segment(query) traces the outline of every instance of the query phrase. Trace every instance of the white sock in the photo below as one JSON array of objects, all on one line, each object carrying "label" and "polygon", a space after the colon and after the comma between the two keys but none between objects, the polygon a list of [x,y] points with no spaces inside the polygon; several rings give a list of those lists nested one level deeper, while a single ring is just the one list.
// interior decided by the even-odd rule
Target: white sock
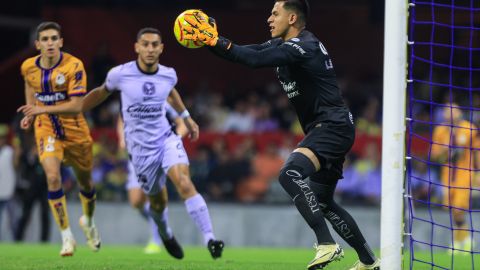
[{"label": "white sock", "polygon": [[65,228],[67,229],[61,230],[61,233],[62,239],[69,238],[73,238],[73,233],[71,231],[70,227]]},{"label": "white sock", "polygon": [[208,208],[204,199],[199,193],[185,200],[185,205],[188,213],[202,234],[204,239],[204,244],[207,245],[209,240],[215,239],[213,232],[211,220],[209,213]]},{"label": "white sock", "polygon": [[84,220],[88,227],[91,227],[95,225],[94,220],[94,218],[93,217],[89,217],[85,215],[83,215]]}]

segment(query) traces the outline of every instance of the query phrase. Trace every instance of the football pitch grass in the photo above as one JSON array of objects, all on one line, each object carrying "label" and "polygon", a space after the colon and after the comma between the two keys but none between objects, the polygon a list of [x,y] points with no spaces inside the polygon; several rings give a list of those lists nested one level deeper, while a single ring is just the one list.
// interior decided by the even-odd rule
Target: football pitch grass
[{"label": "football pitch grass", "polygon": [[[73,257],[62,258],[58,255],[60,248],[60,244],[48,244],[44,245],[32,244],[0,244],[0,270],[30,269],[34,270],[45,269],[53,269],[57,270],[64,269],[73,270],[77,269],[98,270],[145,270],[152,269],[175,270],[285,270],[306,269],[306,265],[314,255],[314,249],[288,248],[241,248],[227,247],[221,259],[217,260],[212,260],[206,248],[200,247],[185,247],[185,257],[182,261],[171,258],[164,249],[160,254],[148,255],[144,254],[142,246],[122,246],[106,245],[97,253],[93,253],[87,247],[80,245]],[[341,261],[332,263],[324,269],[331,270],[337,270],[350,269],[357,259],[356,254],[352,249],[345,249],[345,257]],[[451,256],[443,252],[434,255],[434,263],[445,268],[431,267],[430,265],[415,263],[413,269],[451,269]],[[473,269],[471,256],[458,255],[454,257],[455,263],[453,269],[466,270]],[[430,253],[420,253],[415,256],[421,258],[430,262]],[[480,258],[475,258],[475,268],[480,267]],[[405,269],[409,269],[407,262]]]}]

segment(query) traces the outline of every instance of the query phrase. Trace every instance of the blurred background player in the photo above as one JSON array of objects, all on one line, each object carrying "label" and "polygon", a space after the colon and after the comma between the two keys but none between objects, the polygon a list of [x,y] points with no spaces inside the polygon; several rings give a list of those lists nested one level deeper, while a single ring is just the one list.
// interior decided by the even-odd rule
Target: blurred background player
[{"label": "blurred background player", "polygon": [[[39,158],[47,178],[49,203],[56,222],[61,231],[62,241],[61,256],[72,256],[75,250],[76,243],[70,228],[65,196],[62,187],[60,169],[62,161],[73,167],[80,187],[80,197],[83,213],[79,222],[82,229],[86,235],[88,246],[94,251],[98,251],[100,247],[100,239],[93,218],[96,195],[91,178],[92,160],[92,142],[89,129],[84,117],[81,113],[58,114],[65,108],[81,105],[82,96],[86,94],[86,74],[81,60],[67,53],[61,51],[63,44],[60,25],[54,22],[44,22],[37,26],[35,45],[40,55],[25,60],[21,67],[21,72],[25,82],[25,88],[26,104],[17,110],[26,114],[21,121],[21,128],[28,130],[33,123],[34,127]],[[35,108],[43,114],[35,117],[28,112]]]},{"label": "blurred background player", "polygon": [[38,202],[40,209],[40,213],[39,217],[40,223],[40,241],[44,243],[49,241],[50,231],[50,219],[48,197],[48,188],[45,173],[39,161],[38,153],[33,132],[29,131],[17,130],[16,145],[17,150],[16,161],[16,165],[18,174],[17,183],[17,191],[21,204],[22,210],[14,234],[14,241],[23,241],[25,236],[25,232],[30,222],[34,205]]},{"label": "blurred background player", "polygon": [[[168,210],[166,202],[165,174],[171,179],[186,207],[188,213],[202,234],[204,242],[213,258],[221,257],[224,245],[223,241],[215,239],[208,208],[204,199],[197,191],[190,178],[189,161],[180,137],[171,131],[171,127],[165,115],[165,105],[168,101],[184,120],[191,140],[197,140],[199,135],[198,125],[193,121],[178,92],[175,88],[177,77],[174,69],[159,64],[159,57],[163,51],[163,45],[160,32],[153,28],[143,28],[138,32],[135,46],[135,50],[138,55],[137,60],[115,67],[108,73],[105,84],[92,90],[80,103],[73,106],[55,106],[64,113],[76,113],[89,110],[102,102],[114,91],[120,91],[121,97],[125,140],[130,159],[134,167],[138,180],[150,203],[150,214],[157,225],[163,242],[168,252],[174,257],[180,259],[184,256],[183,251],[173,235],[168,223]],[[44,113],[42,109],[33,105],[23,111],[28,115],[34,115]]]},{"label": "blurred background player", "polygon": [[331,262],[341,259],[344,253],[342,248],[332,238],[324,218],[328,219],[338,234],[357,252],[359,259],[351,269],[356,270],[370,269],[379,270],[381,261],[376,258],[351,215],[334,201],[334,193],[338,180],[342,178],[343,163],[354,142],[355,134],[353,118],[340,93],[331,59],[322,43],[310,32],[305,29],[309,6],[307,0],[276,0],[268,20],[272,39],[262,44],[240,46],[223,37],[219,37],[213,19],[205,17],[202,13],[198,13],[193,17],[184,17],[191,26],[184,26],[188,34],[183,38],[202,42],[211,47],[212,52],[225,59],[257,68],[262,67],[274,67],[278,78],[291,103],[295,108],[303,130],[306,136],[288,158],[280,172],[279,182],[291,197],[301,215],[316,234],[317,239],[315,258],[306,266],[309,270],[322,269]]},{"label": "blurred background player", "polygon": [[[128,193],[128,198],[130,205],[138,210],[142,216],[146,218],[151,229],[151,239],[144,249],[144,253],[151,254],[159,253],[162,249],[160,247],[162,243],[158,230],[158,228],[154,221],[149,214],[149,209],[150,205],[142,189],[137,177],[132,163],[128,161],[128,174],[126,186]],[[184,123],[182,118],[178,114],[171,106],[168,102],[165,106],[166,108],[166,115],[173,131],[182,138],[188,134],[188,130]],[[119,141],[119,149],[125,149],[125,144],[122,119],[119,116],[117,123],[117,134]],[[168,196],[168,194],[162,192],[162,196]],[[168,201],[166,197],[164,201]]]},{"label": "blurred background player", "polygon": [[[16,177],[14,165],[14,149],[7,142],[7,137],[9,133],[9,127],[5,124],[0,124],[0,187],[0,233],[1,231],[2,223],[3,211],[12,198],[14,193],[16,181],[15,180]],[[12,224],[12,220],[10,220],[11,225]],[[1,241],[1,234],[0,239]]]},{"label": "blurred background player", "polygon": [[453,229],[453,237],[454,241],[453,246],[454,252],[461,250],[472,251],[472,241],[465,215],[471,210],[471,193],[474,176],[475,160],[479,160],[478,151],[471,151],[475,148],[479,148],[477,127],[472,123],[463,119],[462,113],[457,103],[453,103],[444,105],[443,112],[444,123],[435,127],[433,132],[431,156],[433,160],[441,164],[441,180],[443,188],[443,206],[447,207],[451,212],[456,228]]}]

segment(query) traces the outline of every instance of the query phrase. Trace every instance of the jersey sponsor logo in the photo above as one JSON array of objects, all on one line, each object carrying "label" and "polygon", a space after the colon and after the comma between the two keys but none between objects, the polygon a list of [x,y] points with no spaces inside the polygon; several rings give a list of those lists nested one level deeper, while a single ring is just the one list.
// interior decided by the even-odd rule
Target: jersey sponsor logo
[{"label": "jersey sponsor logo", "polygon": [[56,76],[55,83],[59,86],[63,85],[66,81],[65,75],[61,73],[60,73]]},{"label": "jersey sponsor logo", "polygon": [[296,83],[295,81],[288,83],[286,83],[282,81],[280,81],[281,84],[284,90],[287,94],[288,98],[290,99],[299,95],[300,95],[300,92],[297,90]]},{"label": "jersey sponsor logo", "polygon": [[291,41],[298,42],[301,40],[298,38],[292,38]]},{"label": "jersey sponsor logo", "polygon": [[138,103],[136,103],[129,106],[126,111],[130,114],[131,117],[136,118],[144,119],[153,118],[157,118],[162,116],[162,106],[159,104],[149,105]]},{"label": "jersey sponsor logo", "polygon": [[145,95],[153,95],[155,92],[155,87],[154,83],[149,82],[145,82],[143,86],[143,91]]},{"label": "jersey sponsor logo", "polygon": [[286,83],[282,81],[279,82],[283,85],[282,86],[286,92],[290,92],[294,90],[295,90],[296,86],[296,82],[295,81],[288,83]]},{"label": "jersey sponsor logo", "polygon": [[288,98],[290,99],[300,95],[299,91],[292,91],[294,92],[287,93]]},{"label": "jersey sponsor logo", "polygon": [[288,45],[294,48],[298,51],[303,55],[307,52],[299,45],[295,43],[289,42],[285,42],[284,44]]},{"label": "jersey sponsor logo", "polygon": [[[316,202],[316,197],[314,193],[311,189],[307,182],[304,181],[302,176],[298,171],[294,170],[288,170],[284,173],[288,176],[290,176],[292,181],[299,186],[304,195],[310,209],[312,213],[314,213],[318,211],[320,211],[320,207],[317,201]],[[298,195],[294,198],[295,199]]]},{"label": "jersey sponsor logo", "polygon": [[67,92],[65,91],[60,91],[62,92],[46,93],[44,92],[40,93],[36,93],[35,96],[37,99],[38,100],[44,103],[54,102],[66,100],[67,98]]}]

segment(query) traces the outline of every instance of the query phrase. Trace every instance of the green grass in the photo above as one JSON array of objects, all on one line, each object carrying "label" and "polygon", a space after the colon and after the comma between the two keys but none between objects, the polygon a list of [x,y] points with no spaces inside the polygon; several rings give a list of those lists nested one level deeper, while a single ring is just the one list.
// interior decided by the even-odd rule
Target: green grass
[{"label": "green grass", "polygon": [[[101,252],[93,253],[84,246],[80,246],[73,257],[62,258],[58,255],[60,244],[37,245],[33,244],[0,244],[0,270],[27,269],[38,270],[42,269],[55,270],[65,269],[108,270],[144,270],[151,269],[176,270],[284,270],[306,269],[306,264],[314,255],[313,249],[242,248],[226,248],[222,259],[214,261],[210,256],[206,248],[196,247],[185,247],[186,257],[181,261],[173,259],[163,250],[159,255],[144,255],[140,246],[103,246]],[[343,260],[331,264],[325,269],[332,270],[349,269],[358,258],[353,250],[347,249]],[[455,256],[454,270],[472,269],[471,256],[460,256]],[[449,269],[451,262],[451,256],[445,253],[437,253],[434,258],[435,263]],[[425,264],[414,263],[414,269],[438,269]],[[416,256],[430,262],[430,253],[417,253]],[[476,259],[475,268],[480,266],[480,259]]]},{"label": "green grass", "polygon": [[[79,247],[73,257],[61,258],[58,254],[61,245],[0,244],[0,269],[73,269],[103,270],[114,269],[136,270],[149,269],[176,270],[234,270],[238,269],[247,270],[282,270],[305,269],[306,264],[314,255],[314,249],[283,249],[261,248],[226,248],[221,259],[213,261],[206,248],[198,247],[186,247],[184,260],[175,260],[168,255],[165,250],[156,255],[144,255],[140,246],[103,246],[100,252],[94,254],[84,246]],[[353,252],[348,252],[347,257],[341,261],[336,263],[336,267],[330,269],[346,269],[356,261]]]}]

